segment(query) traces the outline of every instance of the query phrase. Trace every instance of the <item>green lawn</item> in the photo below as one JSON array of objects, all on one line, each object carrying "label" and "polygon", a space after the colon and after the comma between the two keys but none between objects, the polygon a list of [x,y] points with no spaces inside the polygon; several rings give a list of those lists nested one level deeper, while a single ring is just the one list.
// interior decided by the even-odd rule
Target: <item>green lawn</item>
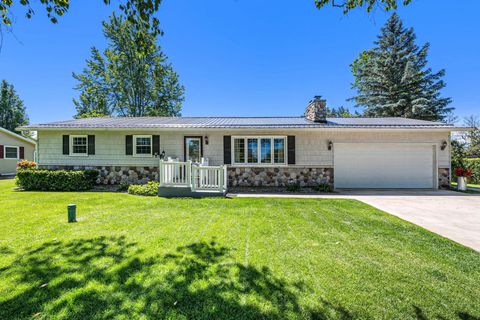
[{"label": "green lawn", "polygon": [[[348,319],[353,318],[374,319],[475,319],[480,316],[480,254],[474,251],[354,200],[272,199],[172,199],[146,198],[117,193],[49,193],[12,191],[13,180],[0,181],[0,319],[153,319]],[[66,224],[66,205],[75,202],[78,207],[78,223]]]}]

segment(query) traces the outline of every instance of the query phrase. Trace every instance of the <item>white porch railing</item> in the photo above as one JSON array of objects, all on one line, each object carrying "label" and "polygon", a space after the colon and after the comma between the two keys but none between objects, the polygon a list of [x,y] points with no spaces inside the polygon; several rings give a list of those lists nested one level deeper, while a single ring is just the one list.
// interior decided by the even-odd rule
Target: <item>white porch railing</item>
[{"label": "white porch railing", "polygon": [[191,171],[192,163],[191,161],[183,162],[166,161],[160,160],[159,173],[159,177],[160,187],[165,186],[191,186]]},{"label": "white porch railing", "polygon": [[159,173],[160,187],[189,187],[192,191],[205,192],[217,192],[224,193],[227,189],[227,173],[226,166],[204,166],[192,163],[191,161],[184,162],[160,160]]}]

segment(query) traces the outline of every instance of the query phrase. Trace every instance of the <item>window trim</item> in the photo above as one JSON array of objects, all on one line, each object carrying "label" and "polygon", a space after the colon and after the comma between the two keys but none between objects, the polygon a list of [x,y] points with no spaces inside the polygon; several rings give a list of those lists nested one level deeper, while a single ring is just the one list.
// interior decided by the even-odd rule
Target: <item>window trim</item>
[{"label": "window trim", "polygon": [[[3,148],[4,148],[3,153],[4,154],[3,159],[6,160],[20,160],[20,147],[18,146],[10,146],[4,145]],[[6,148],[15,148],[17,150],[16,153],[16,158],[11,158],[7,157]]]},{"label": "window trim", "polygon": [[[152,151],[153,153],[153,135],[133,135],[133,151],[132,156],[135,157],[151,157],[153,156]],[[150,140],[150,154],[137,154],[137,138],[149,138]]]},{"label": "window trim", "polygon": [[[253,167],[258,166],[267,167],[288,166],[288,151],[288,143],[287,136],[279,135],[248,135],[244,136],[231,136],[231,166],[248,166]],[[261,163],[261,139],[271,139],[271,163]],[[274,163],[274,139],[284,139],[284,162],[280,163]],[[248,143],[247,139],[258,139],[257,148],[257,163],[248,163]],[[244,162],[235,162],[235,139],[244,139]]]},{"label": "window trim", "polygon": [[[70,135],[69,138],[69,156],[79,156],[81,157],[88,156],[88,135]],[[74,153],[73,150],[73,146],[74,148],[73,142],[74,138],[85,138],[86,140],[86,152],[84,153]]]}]

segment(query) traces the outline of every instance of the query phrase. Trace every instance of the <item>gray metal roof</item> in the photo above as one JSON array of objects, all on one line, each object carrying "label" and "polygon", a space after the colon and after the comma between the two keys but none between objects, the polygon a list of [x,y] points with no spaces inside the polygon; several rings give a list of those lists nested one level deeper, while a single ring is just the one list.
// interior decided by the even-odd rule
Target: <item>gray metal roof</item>
[{"label": "gray metal roof", "polygon": [[327,123],[317,123],[307,120],[303,117],[105,117],[101,118],[87,118],[29,125],[20,127],[21,130],[62,129],[99,129],[166,128],[447,128],[454,128],[454,126],[443,123],[404,118],[327,118]]}]

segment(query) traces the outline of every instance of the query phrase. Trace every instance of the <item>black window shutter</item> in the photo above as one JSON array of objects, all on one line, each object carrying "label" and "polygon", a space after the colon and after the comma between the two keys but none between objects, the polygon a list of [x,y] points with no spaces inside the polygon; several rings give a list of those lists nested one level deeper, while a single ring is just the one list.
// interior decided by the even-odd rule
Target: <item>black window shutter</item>
[{"label": "black window shutter", "polygon": [[25,147],[21,146],[19,148],[19,159],[23,160],[24,158],[25,160],[25,153],[24,148]]},{"label": "black window shutter", "polygon": [[133,136],[131,135],[127,135],[126,138],[126,155],[133,155]]},{"label": "black window shutter", "polygon": [[91,155],[95,155],[95,135],[88,135],[88,154]]},{"label": "black window shutter", "polygon": [[152,154],[155,155],[155,154],[160,155],[160,136],[158,135],[153,135],[152,138]]},{"label": "black window shutter", "polygon": [[3,159],[4,157],[4,146],[2,145],[0,145],[0,159]]},{"label": "black window shutter", "polygon": [[295,146],[295,136],[288,136],[287,139],[288,157],[288,164],[294,164],[296,163]]},{"label": "black window shutter", "polygon": [[63,135],[63,154],[65,155],[69,155],[70,152],[69,147],[69,135]]},{"label": "black window shutter", "polygon": [[231,164],[231,136],[224,136],[224,164]]}]

